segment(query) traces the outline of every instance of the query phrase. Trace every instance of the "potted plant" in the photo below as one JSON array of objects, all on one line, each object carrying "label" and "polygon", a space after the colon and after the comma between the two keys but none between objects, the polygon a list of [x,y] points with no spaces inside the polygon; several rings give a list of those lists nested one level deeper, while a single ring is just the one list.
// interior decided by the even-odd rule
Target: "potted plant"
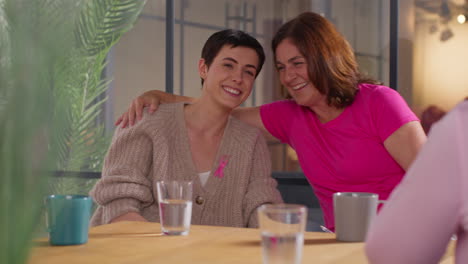
[{"label": "potted plant", "polygon": [[105,66],[105,59],[109,50],[133,25],[145,4],[144,0],[0,0],[0,189],[0,263],[18,264],[26,262],[33,233],[37,225],[40,214],[47,182],[54,170],[100,169],[101,159],[107,147],[103,127],[95,124],[96,119],[106,98],[102,96],[109,84],[109,80],[102,80],[102,72]]}]

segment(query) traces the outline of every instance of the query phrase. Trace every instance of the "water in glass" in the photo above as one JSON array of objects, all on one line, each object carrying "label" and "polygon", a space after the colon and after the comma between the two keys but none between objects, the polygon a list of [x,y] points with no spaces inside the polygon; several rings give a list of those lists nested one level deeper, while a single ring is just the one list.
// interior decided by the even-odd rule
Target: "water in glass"
[{"label": "water in glass", "polygon": [[300,264],[302,256],[302,249],[304,238],[303,233],[283,234],[280,235],[266,232],[262,232],[262,237],[263,263],[268,264],[284,264],[282,263]]},{"label": "water in glass", "polygon": [[159,202],[159,208],[161,216],[161,221],[162,228],[164,233],[170,235],[187,235],[189,231],[191,218],[192,205],[192,201],[185,200],[171,199],[167,199]]}]

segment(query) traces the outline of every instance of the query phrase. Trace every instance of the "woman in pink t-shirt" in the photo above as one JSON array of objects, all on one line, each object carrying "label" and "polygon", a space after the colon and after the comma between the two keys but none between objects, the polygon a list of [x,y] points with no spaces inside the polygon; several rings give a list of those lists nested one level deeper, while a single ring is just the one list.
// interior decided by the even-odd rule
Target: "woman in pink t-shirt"
[{"label": "woman in pink t-shirt", "polygon": [[[377,85],[375,81],[361,76],[351,46],[329,21],[315,13],[305,12],[283,25],[275,35],[272,44],[275,64],[281,83],[293,100],[280,101],[258,107],[237,108],[233,113],[237,118],[256,127],[286,143],[296,150],[301,166],[319,201],[324,214],[325,225],[330,229],[334,229],[332,196],[334,192],[347,191],[379,193],[380,199],[386,199],[401,179],[425,140],[425,135],[418,119],[398,93],[388,87]],[[155,110],[160,102],[192,101],[192,98],[167,94],[160,91],[149,91],[133,101],[129,111],[121,116],[116,124],[120,124],[124,127],[128,124],[133,125],[135,117],[140,120],[143,106],[150,106],[150,112]]]}]

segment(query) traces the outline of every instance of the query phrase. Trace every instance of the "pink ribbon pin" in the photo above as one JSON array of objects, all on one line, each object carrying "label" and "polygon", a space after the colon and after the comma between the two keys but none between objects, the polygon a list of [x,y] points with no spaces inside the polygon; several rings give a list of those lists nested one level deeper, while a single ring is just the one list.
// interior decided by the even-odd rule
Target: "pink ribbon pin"
[{"label": "pink ribbon pin", "polygon": [[229,156],[225,155],[220,158],[220,162],[219,165],[214,174],[215,177],[222,178],[224,177],[224,169],[228,163],[228,157]]}]

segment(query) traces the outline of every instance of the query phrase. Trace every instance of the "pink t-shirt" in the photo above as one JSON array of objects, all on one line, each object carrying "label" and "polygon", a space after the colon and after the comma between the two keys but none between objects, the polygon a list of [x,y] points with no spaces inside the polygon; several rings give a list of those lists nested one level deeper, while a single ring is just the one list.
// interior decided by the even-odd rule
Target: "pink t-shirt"
[{"label": "pink t-shirt", "polygon": [[378,193],[380,199],[385,200],[393,189],[400,181],[405,172],[386,150],[383,143],[389,136],[404,124],[418,119],[408,106],[402,97],[395,91],[387,87],[368,84],[361,84],[353,104],[345,109],[337,118],[326,123],[322,124],[311,110],[307,107],[301,106],[290,100],[280,101],[261,106],[260,112],[263,123],[267,130],[274,136],[294,148],[297,153],[302,170],[313,188],[323,210],[325,225],[330,229],[334,230],[333,204],[333,192],[369,192]]}]

